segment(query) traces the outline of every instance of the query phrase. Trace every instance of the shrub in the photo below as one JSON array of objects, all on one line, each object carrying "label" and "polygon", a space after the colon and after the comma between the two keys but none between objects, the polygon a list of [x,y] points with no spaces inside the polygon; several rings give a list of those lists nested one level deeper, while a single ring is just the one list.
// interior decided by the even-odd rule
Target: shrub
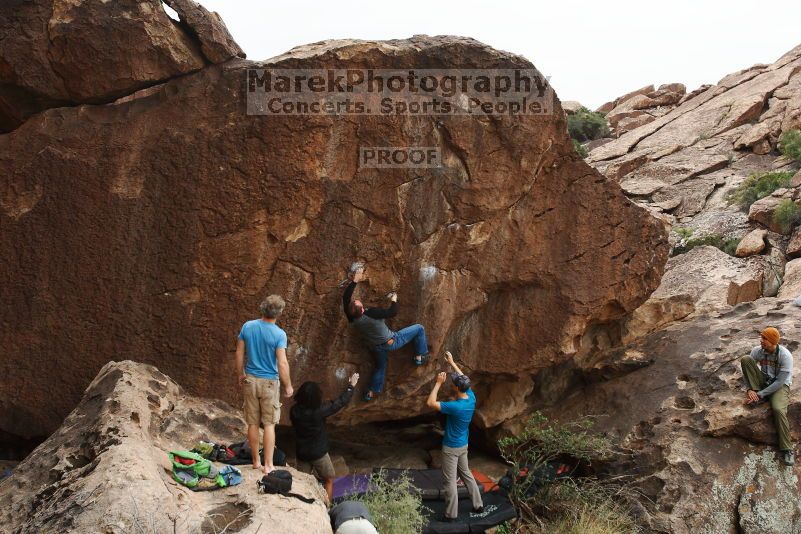
[{"label": "shrub", "polygon": [[730,204],[737,204],[742,209],[747,212],[751,205],[759,199],[766,197],[778,189],[788,186],[793,175],[793,172],[782,172],[776,171],[752,175],[746,179],[743,183],[728,195],[728,200]]},{"label": "shrub", "polygon": [[674,229],[675,233],[679,235],[682,240],[686,240],[690,238],[694,232],[695,231],[691,228],[678,227]]},{"label": "shrub", "polygon": [[372,476],[372,482],[376,490],[360,496],[353,496],[353,500],[360,500],[366,505],[372,516],[377,531],[383,534],[417,534],[422,531],[427,522],[423,513],[423,507],[421,498],[414,489],[409,478],[405,475],[389,482],[382,471]]},{"label": "shrub", "polygon": [[529,476],[539,467],[560,457],[570,457],[587,462],[611,456],[611,442],[608,438],[591,432],[592,420],[585,418],[573,423],[553,425],[540,413],[536,411],[519,435],[501,439],[498,443],[502,456],[512,467],[517,481],[509,494],[519,513],[518,519],[500,526],[498,534],[543,534],[547,533],[566,534],[627,534],[638,531],[638,527],[629,514],[624,504],[628,496],[621,487],[602,483],[592,479],[577,480],[570,478],[559,479],[554,481],[539,481],[539,489],[534,492],[530,491],[533,482],[526,477],[519,479],[522,466],[528,467]]},{"label": "shrub", "polygon": [[571,138],[579,142],[584,142],[601,138],[609,135],[609,126],[606,118],[602,113],[594,112],[582,107],[574,114],[568,115],[567,120],[568,131]]},{"label": "shrub", "polygon": [[787,234],[796,225],[801,222],[801,208],[792,199],[784,199],[777,207],[773,214],[773,220],[781,229],[783,234]]},{"label": "shrub", "polygon": [[611,454],[611,444],[608,438],[589,432],[594,423],[591,418],[584,418],[574,422],[552,425],[542,413],[534,412],[519,435],[502,438],[497,442],[503,459],[511,465],[540,465],[562,456],[569,456],[575,459],[589,461],[593,459],[606,457]]},{"label": "shrub", "polygon": [[779,140],[780,151],[786,156],[790,157],[796,161],[801,162],[801,131],[797,130],[789,130],[784,132],[781,136]]},{"label": "shrub", "polygon": [[604,484],[592,479],[577,481],[566,479],[551,486],[543,499],[540,512],[547,520],[541,524],[541,532],[551,534],[629,534],[639,532],[639,527],[631,516],[628,507],[625,503],[634,497],[634,493],[622,487],[609,484]]},{"label": "shrub", "polygon": [[588,152],[586,148],[578,141],[574,139],[572,140],[574,149],[582,158],[586,158],[588,156]]},{"label": "shrub", "polygon": [[721,236],[717,234],[710,234],[696,238],[689,238],[689,235],[679,244],[672,249],[671,256],[676,256],[680,254],[686,253],[698,246],[713,246],[734,257],[739,240],[731,238],[725,239]]}]

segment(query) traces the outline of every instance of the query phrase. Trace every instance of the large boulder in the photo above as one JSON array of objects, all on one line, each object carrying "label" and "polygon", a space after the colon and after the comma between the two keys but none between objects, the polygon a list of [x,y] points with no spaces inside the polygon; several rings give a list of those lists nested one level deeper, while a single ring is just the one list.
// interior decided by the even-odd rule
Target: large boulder
[{"label": "large boulder", "polygon": [[765,239],[767,236],[768,231],[764,229],[754,229],[743,237],[737,246],[735,254],[738,258],[747,257],[759,254],[766,248]]},{"label": "large boulder", "polygon": [[172,480],[168,451],[189,450],[200,440],[226,444],[241,441],[246,427],[241,412],[222,402],[189,397],[181,387],[154,367],[129,361],[106,364],[87,389],[80,403],[66,419],[61,427],[15,468],[11,476],[0,483],[0,522],[3,532],[30,533],[120,534],[130,532],[242,532],[331,533],[325,494],[313,476],[287,468],[293,475],[293,492],[315,500],[312,504],[280,496],[256,493],[256,483],[262,473],[241,465],[244,479],[240,485],[214,491],[194,492]]},{"label": "large boulder", "polygon": [[562,101],[562,107],[566,114],[571,115],[576,113],[584,107],[580,102],[576,101]]},{"label": "large boulder", "polygon": [[0,132],[15,128],[31,115],[48,108],[83,103],[106,102],[140,89],[201,68],[209,62],[218,63],[243,54],[231,37],[218,15],[209,12],[191,0],[171,0],[167,2],[185,15],[181,22],[173,21],[164,10],[160,0],[117,0],[113,2],[98,0],[10,0],[0,4]]},{"label": "large boulder", "polygon": [[[398,290],[400,311],[392,326],[424,323],[434,355],[450,348],[476,378],[483,403],[506,402],[492,388],[504,388],[509,376],[524,377],[593,349],[592,333],[614,328],[658,286],[668,248],[664,227],[575,154],[558,101],[550,114],[509,116],[347,115],[247,116],[245,76],[250,68],[341,69],[368,65],[376,69],[532,67],[526,60],[465,38],[422,36],[400,41],[333,41],[304,46],[264,64],[235,60],[208,67],[116,103],[47,110],[0,139],[0,228],[0,269],[8,283],[0,285],[3,366],[0,387],[0,429],[19,435],[44,435],[57,427],[95,374],[109,359],[133,359],[157,365],[195,393],[241,403],[232,356],[241,323],[256,316],[257,304],[269,293],[281,293],[289,304],[279,323],[289,334],[289,359],[295,385],[314,378],[332,395],[355,369],[367,379],[374,364],[343,316],[341,300],[345,270],[355,260],[367,261],[369,279],[356,294],[370,304],[384,305],[387,291]],[[435,366],[414,367],[406,350],[391,359],[386,393],[370,404],[353,404],[339,420],[344,423],[414,417],[423,409],[423,387],[433,379]],[[378,169],[358,166],[359,148],[376,146],[438,146],[443,165],[436,169]],[[492,423],[508,415],[485,405]]]}]

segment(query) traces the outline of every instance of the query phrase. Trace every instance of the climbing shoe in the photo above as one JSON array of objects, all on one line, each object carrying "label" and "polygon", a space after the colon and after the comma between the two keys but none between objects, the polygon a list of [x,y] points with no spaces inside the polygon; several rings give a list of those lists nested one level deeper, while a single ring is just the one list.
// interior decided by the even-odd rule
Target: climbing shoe
[{"label": "climbing shoe", "polygon": [[793,466],[795,464],[794,453],[792,450],[782,451],[782,459],[785,465],[789,466]]}]

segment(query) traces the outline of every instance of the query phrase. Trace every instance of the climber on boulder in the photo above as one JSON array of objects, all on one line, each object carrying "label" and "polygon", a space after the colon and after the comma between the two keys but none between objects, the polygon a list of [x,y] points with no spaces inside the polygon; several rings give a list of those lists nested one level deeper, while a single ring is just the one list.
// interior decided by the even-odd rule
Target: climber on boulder
[{"label": "climber on boulder", "polygon": [[779,345],[780,333],[776,328],[768,327],[761,332],[760,345],[751,350],[750,355],[742,357],[740,361],[747,389],[745,404],[753,407],[769,398],[779,439],[779,446],[784,463],[789,466],[795,464],[787,412],[793,368],[793,356],[786,347]]},{"label": "climber on boulder", "polygon": [[457,521],[458,509],[457,474],[467,489],[475,513],[483,513],[483,502],[476,482],[468,466],[468,447],[469,427],[476,405],[476,398],[472,390],[469,377],[464,374],[454,360],[450,352],[445,351],[446,360],[455,372],[450,373],[452,401],[437,401],[438,391],[449,375],[443,371],[437,375],[435,384],[426,402],[427,406],[446,415],[445,430],[442,443],[442,469],[446,506],[443,521],[452,522]]},{"label": "climber on boulder", "polygon": [[[280,421],[280,386],[283,382],[285,397],[291,397],[294,391],[291,383],[289,366],[286,355],[287,341],[287,334],[275,324],[285,307],[285,301],[278,295],[269,295],[259,306],[261,318],[248,321],[243,325],[239,334],[236,349],[236,365],[239,386],[243,388],[245,420],[248,426],[247,437],[252,453],[252,467],[268,473],[274,469],[273,458],[275,443],[275,425]],[[259,461],[259,424],[264,427],[264,464]],[[245,355],[247,355],[247,364],[245,367]]]},{"label": "climber on boulder", "polygon": [[365,308],[361,300],[351,300],[357,284],[364,280],[364,267],[358,267],[352,273],[352,280],[343,294],[343,308],[348,321],[359,333],[373,355],[376,363],[369,386],[369,390],[364,394],[364,400],[369,401],[382,391],[384,384],[388,357],[388,353],[399,349],[413,341],[415,345],[415,356],[413,361],[417,365],[423,365],[428,360],[428,347],[424,327],[419,324],[408,326],[397,331],[393,331],[386,324],[384,320],[396,316],[398,311],[397,296],[394,292],[390,295],[391,305],[387,308]]}]

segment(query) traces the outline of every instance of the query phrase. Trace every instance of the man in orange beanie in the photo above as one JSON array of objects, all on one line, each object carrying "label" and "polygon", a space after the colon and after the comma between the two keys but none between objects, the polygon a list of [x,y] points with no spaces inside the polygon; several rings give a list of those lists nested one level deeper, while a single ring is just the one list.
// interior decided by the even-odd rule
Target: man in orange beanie
[{"label": "man in orange beanie", "polygon": [[749,355],[740,359],[742,369],[748,390],[746,404],[750,406],[754,406],[769,398],[779,439],[779,446],[784,463],[789,466],[794,465],[794,456],[787,413],[789,398],[790,386],[792,382],[793,364],[792,355],[786,347],[779,345],[780,339],[780,332],[775,327],[767,327],[761,333],[760,346],[754,348]]}]

